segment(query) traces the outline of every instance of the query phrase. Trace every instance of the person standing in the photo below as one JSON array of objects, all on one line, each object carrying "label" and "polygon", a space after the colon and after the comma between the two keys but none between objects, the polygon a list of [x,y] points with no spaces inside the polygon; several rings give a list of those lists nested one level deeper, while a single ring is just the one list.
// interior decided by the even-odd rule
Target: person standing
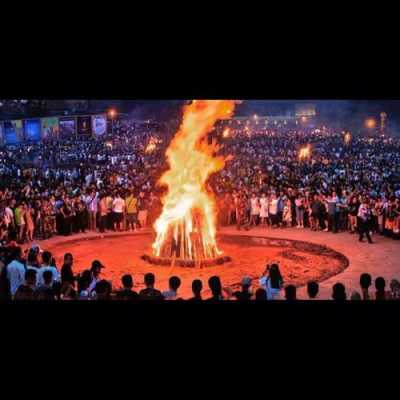
[{"label": "person standing", "polygon": [[137,206],[138,210],[138,218],[140,226],[141,229],[145,228],[147,224],[148,208],[147,200],[144,192],[140,192]]},{"label": "person standing", "polygon": [[356,196],[353,196],[350,202],[349,207],[349,217],[350,233],[353,234],[356,232],[357,226],[357,218],[358,212],[360,205]]},{"label": "person standing", "polygon": [[262,226],[266,226],[267,225],[268,215],[268,198],[267,198],[265,193],[262,193],[260,200],[260,214],[261,224]]},{"label": "person standing", "polygon": [[130,191],[128,197],[126,197],[125,201],[127,230],[131,230],[136,231],[137,227],[137,199],[135,196],[133,191]]},{"label": "person standing", "polygon": [[22,253],[20,247],[16,247],[13,251],[12,256],[12,260],[6,267],[6,275],[9,282],[10,292],[13,298],[19,286],[23,284],[25,280],[25,275],[26,269],[24,265],[21,260]]},{"label": "person standing", "polygon": [[359,234],[359,241],[362,242],[364,236],[365,234],[369,243],[373,243],[369,232],[370,230],[371,211],[367,200],[363,199],[358,211]]},{"label": "person standing", "polygon": [[89,193],[88,191],[88,193],[84,200],[89,214],[89,229],[95,231],[97,227],[96,218],[98,210],[98,192],[97,194],[95,190],[93,190]]},{"label": "person standing", "polygon": [[115,199],[114,198],[112,209],[113,213],[114,227],[114,231],[121,231],[121,224],[123,220],[123,215],[125,208],[125,203],[124,198],[123,200],[118,192]]},{"label": "person standing", "polygon": [[300,194],[299,193],[295,200],[296,210],[296,216],[297,228],[304,228],[304,209],[305,211],[304,197]]},{"label": "person standing", "polygon": [[257,225],[260,214],[260,203],[259,199],[256,194],[257,193],[252,193],[252,195],[250,201],[250,226],[253,225]]},{"label": "person standing", "polygon": [[26,225],[26,230],[28,241],[31,242],[33,241],[34,229],[35,229],[34,220],[34,212],[33,208],[29,205],[27,208],[25,215]]},{"label": "person standing", "polygon": [[104,233],[107,227],[108,211],[107,199],[105,195],[103,193],[100,197],[99,206],[98,208],[99,212],[99,227],[100,233]]}]

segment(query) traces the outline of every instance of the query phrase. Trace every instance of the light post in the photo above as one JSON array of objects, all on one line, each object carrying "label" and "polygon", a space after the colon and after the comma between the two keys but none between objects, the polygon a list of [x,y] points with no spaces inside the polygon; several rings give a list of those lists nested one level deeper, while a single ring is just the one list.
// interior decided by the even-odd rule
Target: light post
[{"label": "light post", "polygon": [[112,130],[112,137],[113,135],[114,125],[114,121],[115,117],[117,114],[116,110],[114,109],[110,109],[108,113],[110,118],[111,118]]}]

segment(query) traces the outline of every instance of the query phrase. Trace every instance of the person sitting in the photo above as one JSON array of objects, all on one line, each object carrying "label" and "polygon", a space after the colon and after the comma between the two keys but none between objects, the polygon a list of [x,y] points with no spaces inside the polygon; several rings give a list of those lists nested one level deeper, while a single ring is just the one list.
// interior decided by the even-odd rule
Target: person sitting
[{"label": "person sitting", "polygon": [[350,298],[352,301],[359,300],[361,300],[362,299],[360,293],[356,291],[353,291]]},{"label": "person sitting", "polygon": [[283,285],[283,280],[282,276],[280,272],[279,265],[275,263],[267,266],[260,280],[260,286],[266,290],[268,299],[271,300],[277,299],[279,297],[281,289]]},{"label": "person sitting", "polygon": [[202,298],[201,293],[203,285],[202,286],[202,281],[198,279],[194,279],[192,283],[192,287],[193,297],[187,300],[190,301],[202,301]]},{"label": "person sitting", "polygon": [[97,283],[102,279],[100,277],[101,271],[104,267],[105,268],[101,262],[97,260],[96,260],[92,262],[92,265],[90,270],[91,276],[91,281],[88,289],[90,294],[95,288]]},{"label": "person sitting", "polygon": [[309,300],[313,300],[317,299],[318,294],[319,290],[319,286],[317,282],[315,281],[309,281],[307,284],[307,291],[309,299]]},{"label": "person sitting", "polygon": [[35,291],[35,298],[38,300],[55,300],[55,292],[53,288],[53,273],[48,270],[43,273],[43,279],[44,283],[39,285],[38,286]]},{"label": "person sitting", "polygon": [[19,286],[15,293],[14,298],[16,300],[34,300],[35,298],[35,293],[37,278],[37,274],[35,270],[31,269],[30,269],[25,272],[25,282]]},{"label": "person sitting", "polygon": [[336,301],[342,301],[346,300],[347,296],[346,297],[345,286],[341,283],[337,283],[333,286],[332,291],[333,289],[332,295],[332,299]]},{"label": "person sitting", "polygon": [[285,287],[285,299],[289,301],[292,301],[297,300],[296,293],[296,287],[293,285],[289,285]]},{"label": "person sitting", "polygon": [[246,276],[242,278],[241,285],[241,290],[236,291],[232,293],[230,297],[235,297],[237,300],[242,301],[246,301],[251,300],[252,294],[250,290],[252,280],[250,277]]},{"label": "person sitting", "polygon": [[369,300],[370,298],[369,291],[369,287],[370,287],[372,283],[372,279],[370,274],[366,273],[362,273],[360,277],[360,286],[362,290],[362,294],[363,300]]},{"label": "person sitting", "polygon": [[155,282],[155,278],[154,274],[150,273],[146,273],[144,277],[144,283],[146,287],[146,288],[141,290],[139,294],[141,300],[163,300],[164,298],[159,290],[155,289],[154,286]]},{"label": "person sitting", "polygon": [[390,281],[391,295],[391,299],[395,300],[399,300],[400,298],[400,283],[398,280],[394,279]]},{"label": "person sitting", "polygon": [[267,300],[267,295],[266,290],[262,288],[258,288],[255,293],[255,300],[258,301],[262,301]]},{"label": "person sitting", "polygon": [[133,280],[132,275],[128,274],[124,274],[121,279],[122,285],[122,289],[118,291],[116,296],[118,300],[138,300],[140,295],[136,292],[132,290],[134,284]]},{"label": "person sitting", "polygon": [[89,287],[92,280],[92,275],[90,270],[84,270],[78,277],[78,282],[77,286],[78,290],[78,299],[81,300],[88,300],[90,297]]},{"label": "person sitting", "polygon": [[162,292],[162,295],[165,300],[177,300],[178,298],[178,290],[181,284],[181,282],[180,278],[176,276],[172,276],[169,280],[169,290]]},{"label": "person sitting", "polygon": [[208,285],[211,291],[212,295],[211,297],[207,299],[207,301],[216,302],[218,302],[224,299],[222,295],[222,287],[220,279],[218,276],[211,276],[208,281]]},{"label": "person sitting", "polygon": [[375,300],[385,300],[390,299],[390,292],[386,291],[385,292],[386,283],[384,278],[382,277],[377,277],[375,281],[375,286],[376,290],[375,295]]},{"label": "person sitting", "polygon": [[97,300],[111,300],[111,296],[112,288],[111,283],[104,279],[97,282],[94,290],[95,294],[94,298]]}]

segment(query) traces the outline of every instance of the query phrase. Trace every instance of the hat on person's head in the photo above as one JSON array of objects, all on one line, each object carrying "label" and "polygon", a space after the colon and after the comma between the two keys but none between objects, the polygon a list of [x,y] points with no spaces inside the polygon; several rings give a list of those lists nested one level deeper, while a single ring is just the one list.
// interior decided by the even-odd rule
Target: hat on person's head
[{"label": "hat on person's head", "polygon": [[250,277],[246,276],[242,278],[241,283],[244,286],[250,286],[252,281],[252,279]]},{"label": "hat on person's head", "polygon": [[91,268],[93,269],[97,268],[101,269],[106,267],[98,260],[96,260],[92,262],[92,264]]}]

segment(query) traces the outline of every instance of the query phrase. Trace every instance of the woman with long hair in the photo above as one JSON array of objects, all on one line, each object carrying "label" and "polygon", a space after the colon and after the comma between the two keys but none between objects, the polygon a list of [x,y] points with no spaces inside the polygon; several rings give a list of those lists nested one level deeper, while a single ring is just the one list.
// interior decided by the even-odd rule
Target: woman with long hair
[{"label": "woman with long hair", "polygon": [[266,290],[268,300],[272,300],[277,299],[280,293],[284,283],[279,267],[277,263],[268,264],[260,280],[260,286]]}]

